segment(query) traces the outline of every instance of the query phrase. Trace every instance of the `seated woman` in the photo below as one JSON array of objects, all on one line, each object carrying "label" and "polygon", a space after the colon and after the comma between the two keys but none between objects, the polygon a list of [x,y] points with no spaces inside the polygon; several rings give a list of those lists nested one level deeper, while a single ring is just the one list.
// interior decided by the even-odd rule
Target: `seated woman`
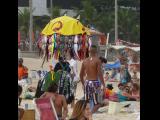
[{"label": "seated woman", "polygon": [[127,86],[126,86],[121,90],[123,91],[119,91],[117,95],[118,95],[118,101],[121,102],[127,101],[130,100],[135,101],[139,98],[136,96],[132,96],[130,93],[130,88]]},{"label": "seated woman", "polygon": [[77,101],[77,102],[74,107],[73,110],[71,117],[72,118],[68,120],[92,120],[92,114],[90,110],[90,105],[88,101],[84,100],[81,100]]},{"label": "seated woman", "polygon": [[139,101],[140,97],[140,90],[139,92],[140,89],[138,84],[137,83],[133,83],[133,87],[131,93],[132,97],[133,97],[137,98],[135,99]]},{"label": "seated woman", "polygon": [[108,72],[106,72],[104,79],[105,83],[109,81],[110,81],[110,76]]},{"label": "seated woman", "polygon": [[132,88],[121,83],[118,85],[119,91],[118,93],[113,92],[112,95],[109,96],[109,100],[112,101],[118,102],[131,101],[135,101],[139,99],[139,97],[135,95],[133,95],[131,90],[130,89]]},{"label": "seated woman", "polygon": [[[119,102],[118,93],[114,92],[109,96],[108,100],[109,99],[110,101]],[[119,91],[122,91],[124,89],[124,85],[121,83],[118,84]]]},{"label": "seated woman", "polygon": [[132,78],[131,78],[133,83],[139,82],[139,77],[138,79],[137,71],[133,71],[133,75]]}]

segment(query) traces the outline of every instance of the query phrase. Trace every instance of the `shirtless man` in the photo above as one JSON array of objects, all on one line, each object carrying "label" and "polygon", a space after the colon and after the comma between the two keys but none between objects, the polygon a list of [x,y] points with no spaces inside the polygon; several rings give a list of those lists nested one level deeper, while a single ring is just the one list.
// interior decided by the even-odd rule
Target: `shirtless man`
[{"label": "shirtless man", "polygon": [[[65,120],[67,116],[68,111],[67,104],[65,97],[62,95],[57,94],[57,92],[58,86],[55,84],[51,84],[48,89],[48,92],[46,92],[39,98],[48,98],[53,97],[53,102],[55,107],[56,113],[57,111],[57,115],[59,119],[60,120]],[[63,109],[63,113],[62,111]]]},{"label": "shirtless man", "polygon": [[[101,86],[103,90],[105,93],[105,85],[101,69],[101,62],[99,58],[98,58],[96,54],[97,52],[97,47],[93,45],[92,45],[90,49],[90,57],[86,59],[83,61],[80,73],[80,79],[82,83],[84,89],[85,99],[88,100],[93,100],[94,104],[94,106],[92,112],[92,113],[96,112],[101,105],[97,101],[99,96],[98,97],[99,93],[99,92],[101,88]],[[98,81],[98,77],[100,79],[101,83]],[[84,81],[84,77],[86,77],[85,79]],[[102,86],[101,85],[102,83]]]}]

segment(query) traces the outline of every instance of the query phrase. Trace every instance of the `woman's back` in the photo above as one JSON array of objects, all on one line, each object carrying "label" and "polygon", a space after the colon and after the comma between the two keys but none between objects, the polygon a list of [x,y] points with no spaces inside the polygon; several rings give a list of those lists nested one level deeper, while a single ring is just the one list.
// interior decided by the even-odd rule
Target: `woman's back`
[{"label": "woman's back", "polygon": [[48,98],[53,97],[53,103],[54,103],[57,114],[58,115],[62,115],[62,111],[63,103],[62,95],[60,95],[48,92],[45,92],[42,96],[42,98]]}]

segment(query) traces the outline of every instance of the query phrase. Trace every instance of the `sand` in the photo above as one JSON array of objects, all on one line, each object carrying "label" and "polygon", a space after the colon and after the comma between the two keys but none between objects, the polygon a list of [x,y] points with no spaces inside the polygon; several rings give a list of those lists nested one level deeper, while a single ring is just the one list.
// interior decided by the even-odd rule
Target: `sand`
[{"label": "sand", "polygon": [[[114,115],[109,115],[107,111],[108,111],[108,107],[107,106],[99,109],[98,112],[98,113],[93,114],[93,120],[138,120],[137,118],[140,113],[140,103],[138,102],[136,102],[134,106],[135,106],[135,110],[136,110],[134,113],[122,112],[119,113]],[[39,66],[41,66],[42,61],[41,59],[31,58],[23,58],[24,60],[24,65],[28,67],[29,71],[29,75],[30,74],[32,70],[41,70],[43,69]],[[76,95],[76,98],[79,99],[83,97],[83,91],[81,83],[78,83]],[[49,70],[49,66],[51,63],[51,61],[49,62],[44,63],[43,71],[44,70]],[[36,87],[38,82],[38,80],[34,79],[32,81],[32,86]],[[78,68],[80,71],[81,65],[82,62],[78,62]],[[72,110],[69,105],[69,115],[71,114]],[[111,84],[116,87],[117,85],[117,83],[115,82]],[[26,102],[28,101],[23,101]],[[117,92],[117,89],[116,90]]]}]

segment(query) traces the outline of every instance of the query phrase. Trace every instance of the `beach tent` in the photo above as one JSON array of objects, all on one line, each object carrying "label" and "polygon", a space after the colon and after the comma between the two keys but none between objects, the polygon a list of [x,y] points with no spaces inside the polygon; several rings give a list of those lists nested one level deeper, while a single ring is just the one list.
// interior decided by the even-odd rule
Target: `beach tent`
[{"label": "beach tent", "polygon": [[103,33],[98,31],[98,30],[87,28],[89,27],[85,27],[85,28],[87,35],[101,35],[99,36],[104,35],[106,34]]},{"label": "beach tent", "polygon": [[122,45],[113,45],[109,47],[116,49],[117,50],[126,48],[126,46]]},{"label": "beach tent", "polygon": [[140,51],[140,47],[126,47],[136,52],[139,52]]},{"label": "beach tent", "polygon": [[136,52],[140,51],[140,47],[131,47],[123,45],[111,45],[110,48],[113,48],[117,50],[127,48],[132,50]]},{"label": "beach tent", "polygon": [[115,68],[116,69],[121,67],[121,65],[120,60],[116,60],[118,61],[114,61],[116,62],[112,64],[106,64],[105,67],[106,70]]}]

